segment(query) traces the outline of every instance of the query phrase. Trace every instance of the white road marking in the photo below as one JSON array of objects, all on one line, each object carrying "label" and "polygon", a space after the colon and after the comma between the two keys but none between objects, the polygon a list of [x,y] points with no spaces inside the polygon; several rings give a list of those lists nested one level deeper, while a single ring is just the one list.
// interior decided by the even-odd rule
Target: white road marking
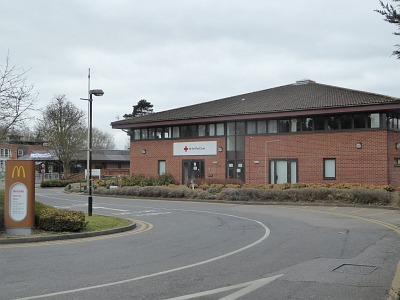
[{"label": "white road marking", "polygon": [[234,300],[246,295],[255,290],[275,280],[284,274],[280,274],[272,277],[260,279],[244,283],[238,284],[231,286],[220,288],[202,292],[177,297],[168,299],[165,300],[182,300],[193,299],[207,296],[242,288],[244,288],[232,294],[220,299],[221,300]]},{"label": "white road marking", "polygon": [[80,292],[113,286],[132,282],[140,280],[154,277],[171,273],[192,268],[213,262],[233,255],[242,252],[255,246],[262,242],[270,235],[270,231],[268,227],[261,222],[253,219],[223,213],[219,213],[206,211],[189,210],[179,209],[173,209],[179,211],[183,211],[203,213],[226,216],[235,218],[245,220],[256,223],[261,226],[265,230],[264,234],[261,238],[254,242],[248,245],[241,248],[224,254],[219,256],[195,263],[151,274],[145,275],[138,277],[103,284],[68,290],[57,292],[40,295],[21,298],[17,298],[14,300],[23,300],[34,299],[64,295]]},{"label": "white road marking", "polygon": [[118,211],[125,212],[129,212],[129,210],[117,209],[105,207],[95,206],[94,205],[93,209],[102,209],[107,210]]}]

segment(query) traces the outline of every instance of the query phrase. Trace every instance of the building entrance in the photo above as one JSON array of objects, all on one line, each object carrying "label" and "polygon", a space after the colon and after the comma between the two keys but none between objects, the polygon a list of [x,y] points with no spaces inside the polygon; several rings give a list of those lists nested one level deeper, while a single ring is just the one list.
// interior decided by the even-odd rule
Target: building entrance
[{"label": "building entrance", "polygon": [[297,160],[293,159],[279,159],[275,160],[270,160],[270,183],[272,184],[295,183],[297,182]]},{"label": "building entrance", "polygon": [[242,182],[246,181],[245,180],[245,176],[244,161],[242,160],[228,160],[227,163],[227,177],[230,178],[234,179],[238,179]]},{"label": "building entrance", "polygon": [[193,179],[193,181],[197,178],[204,178],[204,160],[183,160],[182,163],[182,183],[186,184],[190,184]]}]

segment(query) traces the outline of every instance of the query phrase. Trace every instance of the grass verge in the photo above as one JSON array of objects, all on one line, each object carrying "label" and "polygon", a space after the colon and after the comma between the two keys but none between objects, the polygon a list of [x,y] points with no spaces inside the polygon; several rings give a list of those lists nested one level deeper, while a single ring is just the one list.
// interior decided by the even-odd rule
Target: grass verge
[{"label": "grass verge", "polygon": [[[132,224],[130,220],[122,218],[98,215],[89,216],[85,213],[85,219],[87,223],[86,227],[79,232],[91,232],[100,231],[122,227]],[[2,236],[1,230],[4,229],[4,190],[0,190],[0,239]],[[36,202],[36,213],[41,210],[45,209],[50,206],[48,206],[40,202]],[[59,233],[47,232],[50,234],[64,234],[68,232]],[[43,232],[40,234],[43,235]]]},{"label": "grass verge", "polygon": [[97,215],[87,216],[89,215],[85,214],[85,220],[88,222],[85,228],[79,232],[91,232],[105,230],[110,229],[127,226],[133,223],[130,220],[117,217],[114,217]]}]

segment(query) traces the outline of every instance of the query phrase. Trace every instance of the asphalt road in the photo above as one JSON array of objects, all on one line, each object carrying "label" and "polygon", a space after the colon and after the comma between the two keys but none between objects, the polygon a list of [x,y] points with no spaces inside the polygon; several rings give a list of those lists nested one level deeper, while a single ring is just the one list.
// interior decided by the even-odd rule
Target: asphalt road
[{"label": "asphalt road", "polygon": [[[221,204],[94,197],[94,213],[120,216],[136,220],[138,225],[136,230],[121,234],[85,239],[27,244],[0,245],[0,299],[177,299],[352,299],[388,299],[391,286],[397,288],[400,284],[400,275],[397,269],[400,257],[400,210],[347,207],[317,207]],[[38,189],[36,199],[55,206],[79,210],[87,210],[87,196],[67,195],[56,189]]]}]

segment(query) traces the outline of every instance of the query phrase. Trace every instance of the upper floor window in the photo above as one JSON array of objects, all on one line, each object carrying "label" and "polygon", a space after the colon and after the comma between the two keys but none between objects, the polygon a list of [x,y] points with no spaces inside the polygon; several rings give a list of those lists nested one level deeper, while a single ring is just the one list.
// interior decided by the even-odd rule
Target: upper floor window
[{"label": "upper floor window", "polygon": [[131,137],[132,141],[137,140],[183,138],[192,138],[222,136],[236,136],[268,134],[301,132],[333,130],[345,130],[371,128],[376,128],[378,129],[387,124],[388,128],[396,130],[400,130],[400,114],[392,113],[386,115],[378,113],[359,113],[357,114],[342,114],[323,116],[315,116],[286,119],[266,119],[246,121],[235,121],[224,123],[192,124],[176,126],[158,127],[152,127],[140,129],[133,129]]},{"label": "upper floor window", "polygon": [[0,149],[0,156],[3,157],[10,157],[11,155],[11,150],[9,149]]}]

